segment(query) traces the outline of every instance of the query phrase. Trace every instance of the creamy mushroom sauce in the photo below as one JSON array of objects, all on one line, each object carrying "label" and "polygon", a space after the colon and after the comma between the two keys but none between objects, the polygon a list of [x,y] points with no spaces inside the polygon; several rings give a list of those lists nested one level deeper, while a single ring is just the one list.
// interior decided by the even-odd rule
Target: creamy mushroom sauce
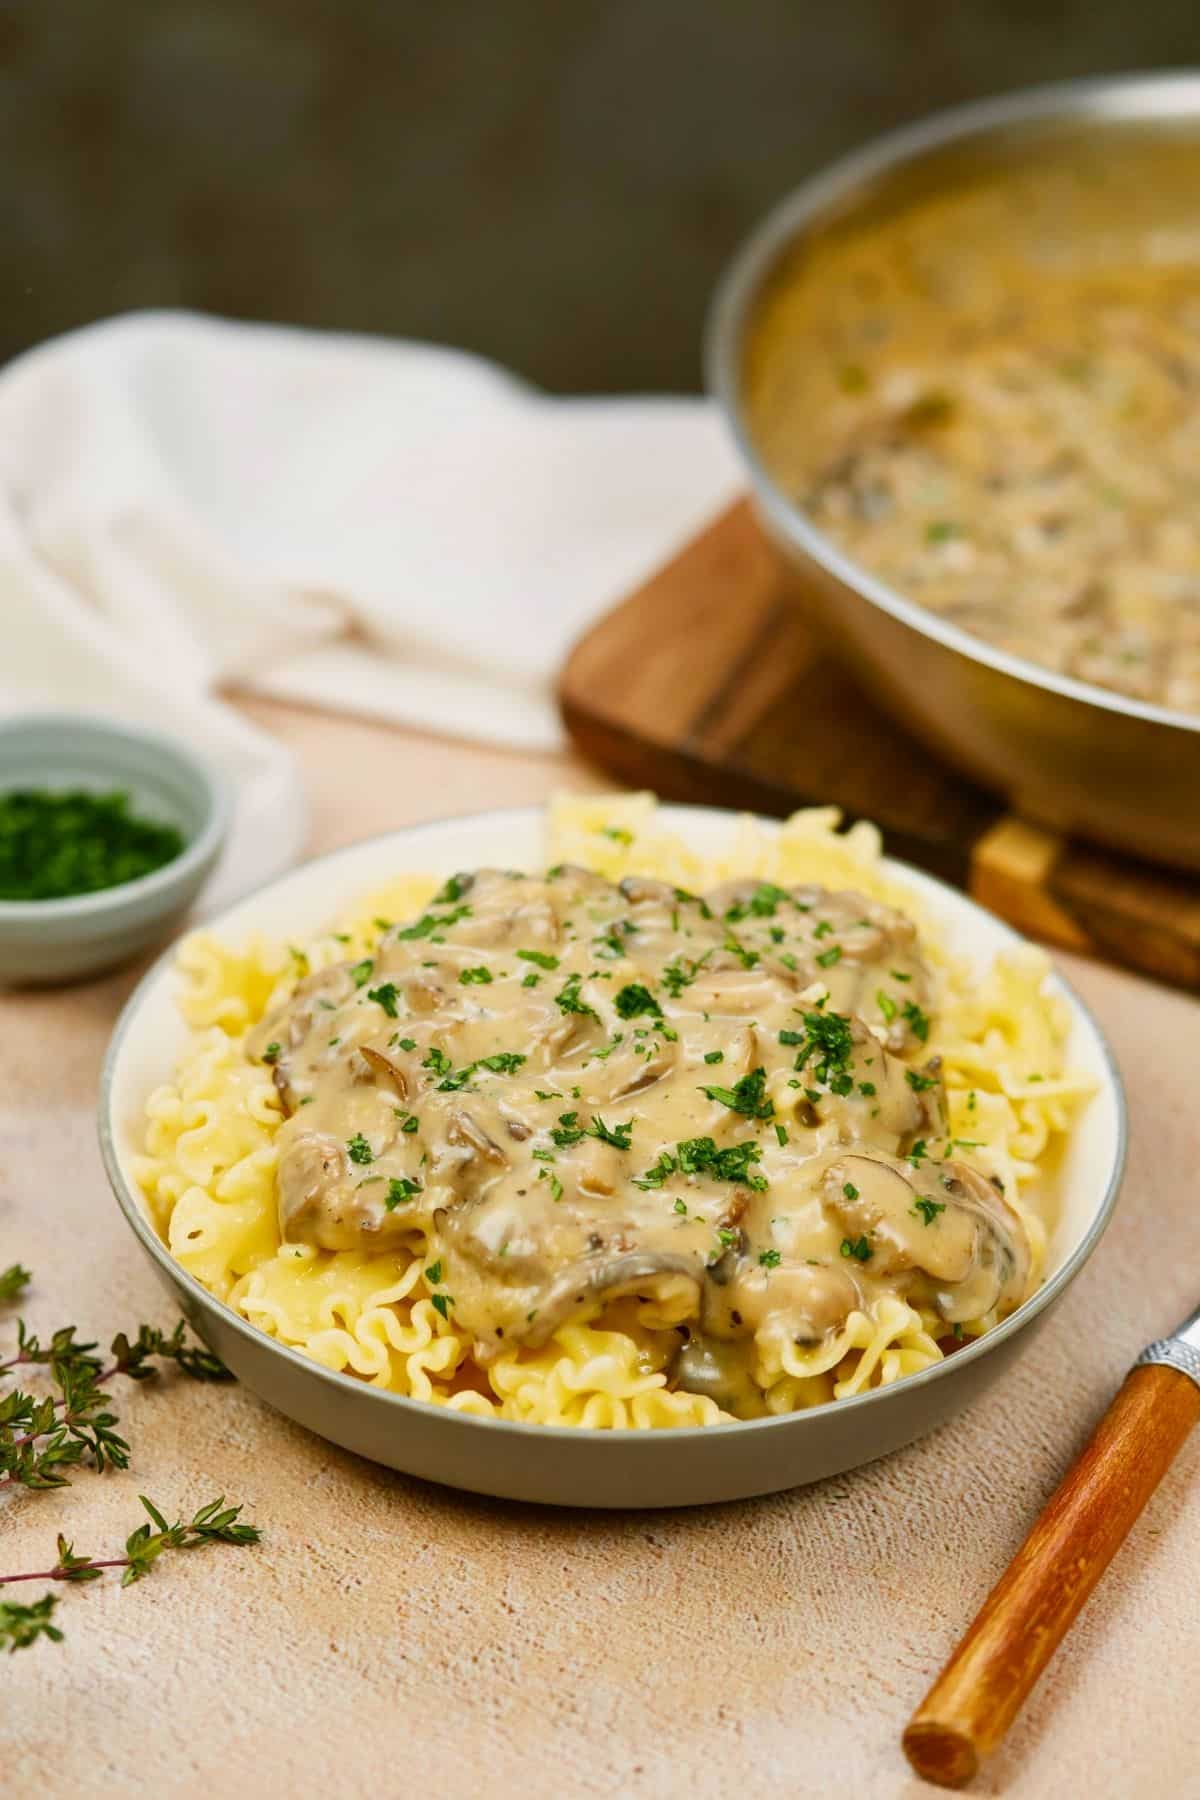
[{"label": "creamy mushroom sauce", "polygon": [[278,1206],[283,1240],[329,1249],[381,1250],[425,1234],[434,1292],[483,1365],[511,1346],[541,1346],[560,1325],[632,1298],[642,1324],[680,1331],[673,1382],[744,1416],[762,1407],[749,1370],[773,1336],[815,1346],[886,1292],[903,1296],[954,1324],[1009,1312],[1024,1296],[1031,1262],[1024,1230],[997,1187],[951,1153],[937,1062],[926,1054],[931,983],[912,922],[896,910],[856,893],[735,881],[700,898],[650,878],[613,883],[568,865],[539,877],[489,870],[454,877],[418,921],[386,930],[371,958],[314,973],[248,1038],[247,1055],[271,1064],[286,1119],[278,1135]]},{"label": "creamy mushroom sauce", "polygon": [[821,530],[894,590],[1011,653],[1140,700],[1200,713],[1200,239],[1194,204],[1200,152],[1177,145],[1116,163],[1035,169],[922,202],[856,237],[835,241],[783,273],[766,301],[748,360],[746,400],[754,437],[774,478]]}]

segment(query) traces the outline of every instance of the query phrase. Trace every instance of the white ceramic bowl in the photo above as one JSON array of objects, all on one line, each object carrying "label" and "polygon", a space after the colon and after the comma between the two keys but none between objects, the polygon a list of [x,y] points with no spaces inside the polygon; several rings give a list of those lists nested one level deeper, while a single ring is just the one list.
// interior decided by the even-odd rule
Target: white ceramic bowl
[{"label": "white ceramic bowl", "polygon": [[[1069,1062],[1097,1082],[1063,1161],[1060,1222],[1050,1245],[1046,1280],[1036,1294],[996,1329],[927,1371],[850,1399],[791,1415],[706,1428],[620,1432],[545,1427],[476,1418],[410,1400],[328,1370],[265,1335],[217,1300],[173,1260],[149,1222],[133,1172],[147,1094],[169,1074],[189,1035],[176,1006],[177,976],[169,954],[148,973],[121,1014],[106,1058],[100,1102],[100,1138],[106,1169],[127,1223],[195,1328],[248,1386],[287,1415],[339,1445],[399,1470],[477,1492],[544,1503],[613,1507],[656,1507],[713,1502],[771,1492],[834,1474],[896,1449],[952,1415],[1001,1374],[1091,1255],[1114,1205],[1124,1161],[1126,1105],[1109,1047],[1088,1010],[1060,976],[1052,979],[1070,1008]],[[235,942],[254,929],[286,940],[317,934],[354,898],[402,872],[424,872],[439,877],[471,866],[544,867],[544,813],[528,807],[444,820],[356,844],[307,864],[242,901],[209,923],[211,931]],[[899,863],[887,869],[919,894],[954,950],[981,964],[1021,941],[1010,929],[950,888]],[[713,809],[667,806],[662,821],[703,852],[728,836],[734,815]]]}]

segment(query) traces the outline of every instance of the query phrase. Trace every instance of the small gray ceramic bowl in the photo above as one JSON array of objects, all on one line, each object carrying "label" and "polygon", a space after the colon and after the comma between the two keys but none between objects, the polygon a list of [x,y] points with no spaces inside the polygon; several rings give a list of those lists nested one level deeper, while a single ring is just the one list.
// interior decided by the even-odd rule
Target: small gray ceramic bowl
[{"label": "small gray ceramic bowl", "polygon": [[97,792],[126,791],[139,815],[178,828],[186,843],[180,855],[143,878],[78,896],[30,902],[0,900],[0,984],[67,982],[125,962],[164,937],[186,912],[213,868],[229,827],[231,800],[226,781],[180,743],[155,733],[81,714],[38,713],[0,721],[0,793],[20,788],[82,788]]},{"label": "small gray ceramic bowl", "polygon": [[[1055,973],[1046,980],[1067,1008],[1067,1063],[1096,1084],[1062,1157],[1044,1282],[1037,1292],[997,1328],[937,1365],[884,1388],[791,1415],[703,1428],[610,1431],[548,1427],[470,1416],[410,1399],[324,1367],[259,1330],[204,1289],[170,1254],[148,1217],[135,1170],[143,1142],[146,1098],[169,1075],[190,1039],[177,1005],[179,977],[170,953],[145,976],[117,1023],[102,1076],[99,1122],[104,1164],[127,1224],[189,1321],[246,1385],[290,1418],[339,1445],[398,1470],[480,1493],[542,1503],[617,1508],[691,1505],[768,1493],[841,1472],[898,1448],[951,1416],[989,1386],[1025,1347],[1098,1243],[1115,1203],[1124,1158],[1125,1112],[1121,1082],[1106,1042],[1078,995]],[[238,902],[210,924],[216,937],[236,945],[253,932],[294,942],[319,933],[354,900],[405,874],[422,873],[439,880],[455,870],[483,866],[545,867],[544,812],[518,808],[424,824],[348,847],[304,865]],[[883,867],[936,918],[948,948],[980,968],[1022,942],[1009,928],[942,883],[889,859]],[[703,855],[726,850],[739,824],[735,814],[702,807],[663,806],[658,818]]]}]

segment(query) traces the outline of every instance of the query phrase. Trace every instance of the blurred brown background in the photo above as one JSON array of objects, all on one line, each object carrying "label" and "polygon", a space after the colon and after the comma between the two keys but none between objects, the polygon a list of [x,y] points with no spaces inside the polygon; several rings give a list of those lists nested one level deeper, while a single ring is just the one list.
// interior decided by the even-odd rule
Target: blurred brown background
[{"label": "blurred brown background", "polygon": [[6,276],[0,319],[0,357],[96,317],[135,307],[188,306],[248,317],[430,338],[488,352],[551,389],[693,388],[699,384],[699,334],[710,287],[735,243],[770,202],[826,158],[890,126],[955,100],[1073,74],[1200,62],[1200,10],[1184,0],[839,0],[834,6],[779,0],[481,0],[473,4],[351,0],[0,0],[0,217]]}]

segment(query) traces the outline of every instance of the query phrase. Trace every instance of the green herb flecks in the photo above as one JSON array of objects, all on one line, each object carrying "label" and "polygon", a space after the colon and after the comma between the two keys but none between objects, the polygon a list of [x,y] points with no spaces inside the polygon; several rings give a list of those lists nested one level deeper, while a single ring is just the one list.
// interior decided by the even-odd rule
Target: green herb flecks
[{"label": "green herb flecks", "polygon": [[595,1115],[586,1129],[586,1134],[621,1150],[627,1150],[631,1148],[632,1121],[610,1127],[599,1115]]},{"label": "green herb flecks", "polygon": [[596,1010],[581,998],[580,991],[582,977],[577,971],[569,977],[555,997],[555,1003],[564,1014],[597,1017]]},{"label": "green herb flecks", "polygon": [[544,970],[553,971],[559,966],[559,959],[552,954],[532,949],[517,949],[516,954],[518,959],[531,963]]},{"label": "green herb flecks", "polygon": [[864,1263],[872,1257],[872,1251],[866,1236],[861,1236],[856,1239],[844,1238],[841,1243],[840,1252],[843,1257],[852,1258]]},{"label": "green herb flecks", "polygon": [[390,1213],[400,1206],[408,1203],[422,1192],[421,1183],[409,1177],[399,1177],[388,1180],[388,1190],[384,1200],[385,1210]]},{"label": "green herb flecks", "polygon": [[713,1085],[703,1086],[701,1090],[709,1099],[719,1103],[744,1116],[759,1119],[770,1119],[774,1113],[774,1103],[765,1095],[766,1073],[764,1068],[758,1067],[739,1079],[732,1088]]},{"label": "green herb flecks", "polygon": [[395,1019],[398,1015],[397,1001],[398,995],[396,985],[389,981],[367,990],[367,999],[379,1005],[388,1017]]},{"label": "green herb flecks", "polygon": [[930,1020],[921,1007],[914,1001],[907,1001],[902,1008],[902,1016],[915,1036],[922,1042],[928,1041],[930,1029]]},{"label": "green herb flecks", "polygon": [[660,1006],[647,987],[640,983],[630,983],[621,988],[615,996],[614,1004],[620,1018],[629,1019],[642,1015],[647,1015],[660,1019],[662,1015]]},{"label": "green herb flecks", "polygon": [[129,794],[118,791],[16,789],[0,796],[0,900],[23,901],[52,900],[107,889],[143,878],[181,855],[185,839],[176,827],[144,819],[129,811]]},{"label": "green herb flecks", "polygon": [[397,941],[410,941],[430,938],[464,918],[471,916],[471,907],[465,904],[454,907],[450,912],[443,914],[428,912],[412,924],[396,931]]}]

